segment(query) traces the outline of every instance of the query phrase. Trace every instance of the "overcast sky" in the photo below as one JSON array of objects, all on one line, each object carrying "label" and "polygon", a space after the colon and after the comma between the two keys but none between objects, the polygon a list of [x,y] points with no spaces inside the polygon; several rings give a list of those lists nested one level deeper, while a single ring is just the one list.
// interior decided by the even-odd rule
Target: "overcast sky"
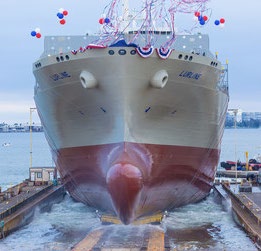
[{"label": "overcast sky", "polygon": [[[35,81],[32,71],[32,63],[37,60],[43,50],[43,38],[37,39],[30,35],[31,31],[39,27],[42,35],[81,35],[95,32],[99,29],[99,25],[98,21],[103,11],[104,6],[110,1],[102,0],[70,0],[0,0],[0,26],[1,30],[0,35],[0,56],[1,64],[0,71],[1,75],[0,82],[0,122],[12,123],[16,122],[20,123],[29,122],[30,107],[35,107],[33,96],[33,89]],[[210,48],[213,53],[218,52],[219,59],[224,63],[227,59],[229,63],[230,108],[238,108],[244,111],[261,111],[261,83],[260,79],[261,73],[260,66],[261,54],[260,50],[261,32],[260,12],[261,8],[261,0],[237,1],[239,0],[211,0],[208,5],[212,10],[211,22],[200,31],[203,33],[208,33],[210,37]],[[60,8],[66,9],[69,13],[66,19],[67,23],[63,26],[59,24],[56,14]],[[225,28],[218,28],[213,24],[214,20],[222,17],[226,19]],[[37,116],[32,118],[37,120]]]}]

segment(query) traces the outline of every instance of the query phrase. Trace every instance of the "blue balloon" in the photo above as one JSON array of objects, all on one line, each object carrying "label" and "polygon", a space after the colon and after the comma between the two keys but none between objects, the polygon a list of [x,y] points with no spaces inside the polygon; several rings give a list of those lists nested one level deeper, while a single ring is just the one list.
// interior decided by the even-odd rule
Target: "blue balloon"
[{"label": "blue balloon", "polygon": [[215,20],[214,24],[215,22],[215,25],[219,25],[220,23],[220,21],[219,20]]},{"label": "blue balloon", "polygon": [[36,31],[32,31],[31,34],[31,36],[36,36]]},{"label": "blue balloon", "polygon": [[203,25],[205,25],[205,20],[203,18],[201,21],[200,19],[200,24]]},{"label": "blue balloon", "polygon": [[110,19],[109,18],[105,18],[104,21],[104,22],[108,24],[110,21]]},{"label": "blue balloon", "polygon": [[60,19],[61,19],[65,16],[61,13],[57,13],[57,17]]},{"label": "blue balloon", "polygon": [[204,20],[202,16],[198,16],[198,21]]}]

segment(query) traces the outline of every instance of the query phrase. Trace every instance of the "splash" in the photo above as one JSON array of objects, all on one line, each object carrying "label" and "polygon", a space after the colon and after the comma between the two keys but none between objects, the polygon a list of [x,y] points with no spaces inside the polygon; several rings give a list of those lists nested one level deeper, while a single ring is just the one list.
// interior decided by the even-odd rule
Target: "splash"
[{"label": "splash", "polygon": [[194,16],[194,22],[191,17],[191,26],[190,31],[192,31],[195,27],[205,25],[209,19],[206,13],[210,13],[206,5],[209,0],[143,0],[139,9],[135,9],[130,12],[128,1],[120,0],[113,0],[105,7],[103,16],[98,20],[101,25],[100,38],[97,44],[104,45],[109,45],[114,43],[121,38],[124,33],[134,34],[130,42],[132,43],[138,40],[142,40],[145,41],[145,47],[153,47],[157,38],[155,35],[165,32],[168,34],[166,41],[162,44],[161,48],[168,49],[174,43],[177,31],[176,22],[176,16],[180,14],[185,14]]}]

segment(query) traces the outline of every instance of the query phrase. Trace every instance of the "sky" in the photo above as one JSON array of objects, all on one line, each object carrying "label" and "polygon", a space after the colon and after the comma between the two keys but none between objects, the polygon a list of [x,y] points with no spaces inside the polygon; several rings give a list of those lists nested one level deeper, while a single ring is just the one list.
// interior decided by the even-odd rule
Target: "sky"
[{"label": "sky", "polygon": [[[0,73],[0,123],[25,123],[30,121],[30,108],[34,108],[33,91],[35,80],[32,71],[32,65],[39,57],[43,51],[43,36],[48,35],[80,35],[97,32],[100,26],[98,21],[105,7],[111,1],[101,0],[92,1],[88,0],[0,0],[0,7],[0,58],[1,62]],[[218,52],[218,58],[222,63],[229,62],[229,83],[230,97],[229,108],[236,108],[245,111],[261,111],[261,94],[260,67],[261,53],[259,48],[261,39],[261,22],[259,21],[261,6],[261,0],[240,1],[236,0],[210,0],[208,6],[211,10],[211,20],[222,18],[226,20],[224,28],[219,28],[210,22],[206,27],[202,27],[201,32],[209,34],[210,40],[210,48],[213,53]],[[56,15],[60,8],[67,10],[66,25],[60,25]],[[31,36],[31,31],[39,28],[42,35],[40,39]],[[33,121],[39,120],[36,112],[33,116]]]}]

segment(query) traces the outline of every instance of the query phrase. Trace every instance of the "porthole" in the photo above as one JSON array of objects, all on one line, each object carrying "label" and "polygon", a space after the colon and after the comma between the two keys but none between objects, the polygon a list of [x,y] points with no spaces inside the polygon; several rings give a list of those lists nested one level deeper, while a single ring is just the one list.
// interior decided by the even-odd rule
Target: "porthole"
[{"label": "porthole", "polygon": [[181,59],[182,59],[182,54],[179,54],[178,58]]},{"label": "porthole", "polygon": [[37,68],[41,67],[41,63],[40,62],[36,64],[35,65],[36,69]]},{"label": "porthole", "polygon": [[64,61],[64,57],[62,55],[60,58],[61,61]]},{"label": "porthole", "polygon": [[136,54],[136,50],[131,50],[130,53],[131,55],[135,55]]},{"label": "porthole", "polygon": [[60,58],[58,57],[56,57],[56,61],[59,62],[60,62]]},{"label": "porthole", "polygon": [[189,61],[192,61],[193,57],[191,55],[189,58]]},{"label": "porthole", "polygon": [[69,56],[67,55],[65,56],[66,60],[69,60]]},{"label": "porthole", "polygon": [[188,55],[187,54],[184,58],[186,61],[188,59]]},{"label": "porthole", "polygon": [[108,51],[109,55],[114,55],[115,52],[112,50],[110,50]]},{"label": "porthole", "polygon": [[122,49],[118,51],[119,55],[125,55],[126,54],[126,50],[124,49]]}]

